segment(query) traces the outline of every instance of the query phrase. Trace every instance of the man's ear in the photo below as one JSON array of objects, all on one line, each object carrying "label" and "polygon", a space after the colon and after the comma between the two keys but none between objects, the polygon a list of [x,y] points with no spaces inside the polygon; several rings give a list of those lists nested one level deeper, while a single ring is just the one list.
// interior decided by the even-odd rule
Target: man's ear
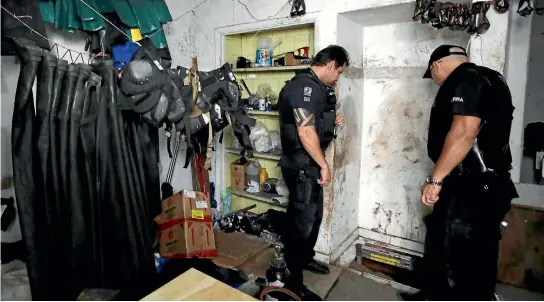
[{"label": "man's ear", "polygon": [[336,68],[336,64],[335,61],[330,61],[327,65],[328,70],[331,71],[335,69]]}]

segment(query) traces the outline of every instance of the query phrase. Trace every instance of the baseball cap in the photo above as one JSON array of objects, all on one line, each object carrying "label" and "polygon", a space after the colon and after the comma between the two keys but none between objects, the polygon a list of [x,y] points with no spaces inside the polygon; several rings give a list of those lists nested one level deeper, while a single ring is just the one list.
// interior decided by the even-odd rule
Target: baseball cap
[{"label": "baseball cap", "polygon": [[462,47],[455,45],[441,45],[434,50],[431,55],[428,63],[428,67],[423,77],[424,78],[431,78],[431,73],[430,68],[433,62],[434,62],[438,60],[451,55],[463,55],[468,57],[466,50]]}]

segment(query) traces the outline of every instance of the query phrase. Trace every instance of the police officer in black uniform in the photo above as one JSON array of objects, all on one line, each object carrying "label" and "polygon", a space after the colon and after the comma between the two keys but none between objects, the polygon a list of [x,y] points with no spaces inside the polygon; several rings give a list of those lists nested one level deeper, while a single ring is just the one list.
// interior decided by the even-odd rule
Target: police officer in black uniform
[{"label": "police officer in black uniform", "polygon": [[464,48],[452,45],[441,45],[432,54],[424,78],[432,78],[440,88],[432,106],[428,135],[428,154],[435,164],[423,186],[421,200],[427,206],[434,205],[433,212],[428,218],[424,260],[424,277],[421,291],[414,295],[400,294],[406,300],[493,300],[497,274],[498,244],[501,237],[500,224],[510,207],[511,199],[519,197],[510,176],[512,158],[509,146],[509,138],[514,109],[509,89],[503,77],[496,71],[470,63]]},{"label": "police officer in black uniform", "polygon": [[289,206],[287,212],[288,234],[284,234],[285,257],[291,276],[291,282],[286,286],[305,300],[320,300],[318,296],[307,289],[303,284],[302,269],[307,269],[316,273],[326,274],[330,271],[327,266],[314,260],[314,247],[317,240],[323,212],[323,186],[327,186],[331,179],[329,167],[325,159],[325,150],[335,136],[335,126],[343,126],[344,118],[336,109],[336,96],[332,87],[349,64],[348,54],[343,47],[332,45],[317,53],[310,68],[299,73],[286,84],[279,94],[279,108],[280,130],[283,151],[283,155],[280,161],[283,177],[289,189]]}]

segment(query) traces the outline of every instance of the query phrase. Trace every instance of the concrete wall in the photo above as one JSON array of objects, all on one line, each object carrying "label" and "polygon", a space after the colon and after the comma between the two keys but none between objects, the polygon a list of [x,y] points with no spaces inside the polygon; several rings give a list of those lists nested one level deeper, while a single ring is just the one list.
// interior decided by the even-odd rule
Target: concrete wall
[{"label": "concrete wall", "polygon": [[[325,215],[316,250],[321,254],[330,256],[345,248],[349,241],[357,237],[357,226],[362,227],[380,240],[391,242],[393,237],[408,242],[422,242],[424,234],[421,218],[425,210],[418,204],[419,186],[430,168],[425,149],[426,129],[430,107],[437,89],[433,84],[420,78],[430,51],[442,42],[466,44],[469,38],[467,34],[434,29],[410,20],[415,2],[408,0],[328,1],[320,0],[307,0],[307,16],[317,16],[315,23],[316,33],[315,48],[319,49],[331,44],[340,44],[348,48],[354,64],[339,81],[338,93],[340,109],[346,116],[348,127],[338,132],[338,139],[329,151],[328,158],[334,170],[334,185],[326,190]],[[259,0],[236,1],[209,0],[177,22],[168,26],[167,34],[175,64],[188,64],[192,55],[198,55],[201,68],[210,70],[222,62],[222,41],[217,37],[228,28],[259,30],[258,26],[280,26],[297,22],[288,17],[289,4]],[[482,52],[483,64],[503,72],[505,64],[508,15],[499,15],[490,9],[488,16],[492,25],[480,47],[479,43],[471,48],[476,55]],[[167,1],[173,16],[179,16],[201,2],[196,0],[176,1]]]},{"label": "concrete wall", "polygon": [[[538,122],[544,122],[544,69],[541,67],[544,66],[544,16],[539,16],[532,13],[532,19],[522,20],[526,22],[525,26],[530,28],[530,34],[528,51],[529,55],[525,98],[525,105],[523,117],[523,130],[529,123]],[[521,168],[520,183],[534,183],[534,167],[535,163],[533,158],[524,156],[522,161]],[[544,198],[541,205],[544,206]]]}]

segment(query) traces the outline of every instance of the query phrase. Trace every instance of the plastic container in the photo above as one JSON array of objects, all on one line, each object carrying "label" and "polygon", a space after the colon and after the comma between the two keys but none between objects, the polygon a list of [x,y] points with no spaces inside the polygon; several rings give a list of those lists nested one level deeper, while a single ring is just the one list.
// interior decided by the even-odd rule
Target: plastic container
[{"label": "plastic container", "polygon": [[266,100],[264,99],[259,99],[259,110],[262,111],[266,111],[267,106],[266,105]]},{"label": "plastic container", "polygon": [[263,190],[263,186],[267,180],[268,180],[269,176],[267,172],[266,168],[261,168],[260,175],[260,187],[262,192]]},{"label": "plastic container", "polygon": [[272,44],[270,38],[262,38],[257,41],[256,58],[255,62],[256,66],[263,67],[271,67],[272,65],[272,60],[273,52],[271,48]]},{"label": "plastic container", "polygon": [[256,160],[255,160],[248,165],[246,169],[246,182],[248,183],[252,181],[255,181],[256,183],[260,183],[260,177],[261,167],[260,163]]}]

